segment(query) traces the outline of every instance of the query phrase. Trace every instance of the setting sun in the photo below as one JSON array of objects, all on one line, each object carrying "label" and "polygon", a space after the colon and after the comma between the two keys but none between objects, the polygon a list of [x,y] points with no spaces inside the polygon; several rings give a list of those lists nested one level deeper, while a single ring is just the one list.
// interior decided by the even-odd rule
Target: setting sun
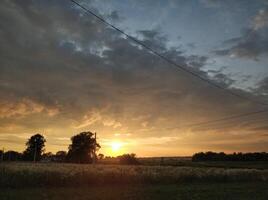
[{"label": "setting sun", "polygon": [[112,141],[111,146],[113,152],[117,152],[120,151],[121,147],[122,147],[122,143],[118,142],[113,142]]}]

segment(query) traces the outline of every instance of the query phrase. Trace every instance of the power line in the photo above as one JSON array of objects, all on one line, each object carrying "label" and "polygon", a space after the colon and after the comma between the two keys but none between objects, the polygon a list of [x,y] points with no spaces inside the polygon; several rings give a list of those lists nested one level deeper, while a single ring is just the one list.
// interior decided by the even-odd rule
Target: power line
[{"label": "power line", "polygon": [[[245,117],[259,114],[268,112],[267,108],[266,110],[262,110],[251,112],[241,114],[237,115],[233,115],[228,117],[221,118],[213,120],[201,122],[198,123],[186,124],[180,126],[176,126],[164,128],[162,129],[166,130],[175,129],[191,127],[199,126],[208,125],[215,123],[217,123],[223,121],[228,121],[234,119],[242,118]],[[149,131],[144,131],[147,132],[152,132],[153,130]]]},{"label": "power line", "polygon": [[[126,33],[122,30],[113,25],[95,13],[74,0],[69,0],[73,3],[78,6],[82,9],[86,11],[86,13],[91,15],[95,17],[105,24],[111,27],[115,30],[119,32],[123,35],[127,37],[129,39],[140,45],[152,53],[166,61],[168,63],[180,69],[185,72],[186,72],[207,83],[217,88],[225,91],[232,95],[245,100],[262,105],[263,105],[267,106],[268,104],[255,100],[252,99],[229,90],[223,86],[219,85],[212,81],[208,79],[207,79],[200,75],[178,64],[164,56],[142,42],[130,35]],[[214,123],[223,121],[227,121],[233,119],[254,115],[266,112],[268,112],[268,110],[262,110],[258,111],[246,113],[241,114],[209,121],[191,124],[189,124],[177,127],[173,127],[170,129],[177,128],[193,126],[199,126]]]},{"label": "power line", "polygon": [[160,53],[159,53],[134,37],[126,33],[122,30],[118,28],[90,10],[74,0],[69,0],[73,3],[85,11],[86,11],[86,13],[91,15],[98,19],[105,24],[111,27],[115,30],[119,32],[123,35],[127,37],[129,39],[140,45],[152,53],[164,60],[168,63],[185,72],[190,74],[195,77],[211,85],[228,93],[233,96],[246,100],[250,102],[264,106],[267,106],[268,104],[248,97],[237,93],[232,91],[227,88],[217,84],[214,82],[202,76],[195,72],[190,70],[183,66],[178,64],[175,62],[169,59],[165,56]]},{"label": "power line", "polygon": [[258,110],[260,111],[256,111],[242,114],[236,115],[231,116],[217,119],[209,121],[203,122],[192,124],[189,126],[199,126],[208,125],[213,123],[217,123],[223,121],[228,121],[234,119],[244,118],[245,117],[259,114],[263,113],[268,112],[268,110]]},{"label": "power line", "polygon": [[[212,129],[217,130],[217,129],[221,130],[226,128],[239,127],[248,127],[254,124],[254,126],[259,126],[259,123],[262,123],[267,121],[268,119],[266,115],[265,117],[259,118],[258,117],[251,119],[245,118],[247,119],[243,119],[243,121],[234,120],[230,121],[224,121],[220,123],[215,122],[215,123],[201,125],[199,126],[193,126],[194,131],[195,130]],[[239,119],[238,117],[237,119]]]}]

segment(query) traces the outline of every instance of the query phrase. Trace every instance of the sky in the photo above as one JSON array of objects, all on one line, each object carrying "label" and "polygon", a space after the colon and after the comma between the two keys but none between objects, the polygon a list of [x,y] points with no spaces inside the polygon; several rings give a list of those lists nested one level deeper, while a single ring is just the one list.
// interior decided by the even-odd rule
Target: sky
[{"label": "sky", "polygon": [[238,98],[225,91],[212,86],[170,64],[101,22],[68,0],[53,1],[31,0],[24,1],[14,0],[3,0],[0,7],[0,148],[11,149],[21,151],[25,150],[25,142],[32,134],[41,133],[46,137],[46,151],[56,152],[60,150],[67,150],[70,143],[70,137],[84,131],[97,132],[98,140],[101,146],[100,153],[114,156],[124,153],[135,153],[139,156],[188,156],[200,151],[248,152],[253,151],[268,151],[268,112],[217,123],[195,126],[188,125],[266,109],[267,107],[248,100],[268,102],[268,0],[262,0],[188,0],[148,0],[144,1],[124,0],[76,0],[81,4],[114,25],[174,62],[228,90],[247,98]]}]

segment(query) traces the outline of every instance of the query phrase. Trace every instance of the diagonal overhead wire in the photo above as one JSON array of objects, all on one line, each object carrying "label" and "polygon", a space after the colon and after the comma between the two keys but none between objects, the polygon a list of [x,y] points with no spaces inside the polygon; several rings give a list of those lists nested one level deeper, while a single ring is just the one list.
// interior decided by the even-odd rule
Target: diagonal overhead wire
[{"label": "diagonal overhead wire", "polygon": [[[195,127],[205,126],[209,125],[213,125],[213,124],[225,121],[229,121],[235,119],[243,118],[246,117],[260,114],[264,113],[268,113],[268,109],[264,110],[262,110],[251,112],[244,113],[242,114],[234,115],[227,117],[220,118],[213,120],[206,121],[202,122],[187,124],[185,124],[177,126],[162,128],[165,130],[178,129],[182,128]],[[151,132],[155,130],[147,130],[149,131],[144,131],[147,132]]]},{"label": "diagonal overhead wire", "polygon": [[244,113],[242,114],[234,115],[227,117],[225,117],[217,119],[204,122],[183,125],[188,127],[190,126],[192,127],[195,126],[200,126],[207,125],[220,122],[225,121],[229,121],[231,120],[245,117],[259,114],[268,112],[267,108],[266,110],[262,110],[251,112]]},{"label": "diagonal overhead wire", "polygon": [[204,82],[205,82],[214,87],[224,91],[229,94],[235,97],[257,104],[264,106],[268,106],[268,103],[265,103],[234,92],[225,87],[218,84],[209,79],[208,79],[193,71],[184,66],[180,65],[173,61],[168,58],[162,54],[158,52],[149,46],[143,43],[143,42],[128,34],[122,30],[113,25],[103,18],[92,11],[81,4],[74,0],[68,0],[70,1],[74,4],[82,9],[89,15],[93,16],[103,23],[109,26],[123,35],[130,40],[138,44],[149,51],[150,52],[164,60],[172,66],[178,68],[183,71],[195,77]]}]

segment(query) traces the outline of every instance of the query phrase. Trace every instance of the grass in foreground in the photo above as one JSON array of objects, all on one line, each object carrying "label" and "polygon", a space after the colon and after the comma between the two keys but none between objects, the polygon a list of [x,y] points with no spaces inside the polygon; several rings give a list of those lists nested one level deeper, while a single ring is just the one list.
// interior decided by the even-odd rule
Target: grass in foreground
[{"label": "grass in foreground", "polygon": [[14,187],[18,188],[25,187],[70,186],[104,185],[121,184],[176,184],[194,182],[261,182],[268,183],[268,170],[246,169],[235,169],[213,168],[182,167],[162,166],[131,166],[109,165],[88,165],[66,164],[48,163],[50,164],[35,163],[11,163],[9,164],[0,165],[0,187]]},{"label": "grass in foreground", "polygon": [[79,187],[69,187],[65,188],[61,187],[53,188],[39,188],[17,189],[1,189],[0,198],[2,200],[79,200],[89,200],[93,199],[110,200],[133,200],[131,199],[140,200],[191,200],[239,200],[268,200],[268,183],[219,183],[215,184],[209,183],[194,183],[196,184],[186,183],[188,184],[154,185],[149,184],[145,185],[140,185],[124,186],[120,185],[114,186],[114,185]]},{"label": "grass in foreground", "polygon": [[88,165],[66,164],[48,163],[50,164],[35,163],[9,163],[0,165],[0,200],[88,200],[92,199],[113,200],[124,199],[129,200],[133,199],[138,200],[148,200],[152,199],[157,200],[163,199],[174,200],[185,200],[189,199],[198,200],[236,200],[240,199],[247,200],[268,200],[268,170],[215,168],[211,167],[202,168],[194,167],[151,166],[131,166],[109,165]]}]

